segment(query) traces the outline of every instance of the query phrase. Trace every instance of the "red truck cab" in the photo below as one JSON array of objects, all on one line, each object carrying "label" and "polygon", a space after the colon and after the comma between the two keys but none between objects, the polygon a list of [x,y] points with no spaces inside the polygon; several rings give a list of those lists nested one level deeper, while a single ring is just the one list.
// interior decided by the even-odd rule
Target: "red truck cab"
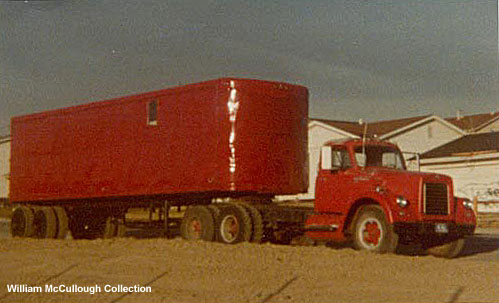
[{"label": "red truck cab", "polygon": [[316,196],[314,213],[308,217],[306,224],[307,235],[314,239],[341,241],[351,240],[356,248],[382,252],[394,252],[398,243],[410,244],[417,243],[425,247],[432,254],[452,258],[460,252],[464,244],[464,237],[473,233],[477,221],[471,204],[468,200],[454,197],[452,178],[439,174],[407,171],[402,154],[397,146],[391,143],[378,140],[350,139],[352,140],[330,141],[322,147],[319,171],[316,182]]}]

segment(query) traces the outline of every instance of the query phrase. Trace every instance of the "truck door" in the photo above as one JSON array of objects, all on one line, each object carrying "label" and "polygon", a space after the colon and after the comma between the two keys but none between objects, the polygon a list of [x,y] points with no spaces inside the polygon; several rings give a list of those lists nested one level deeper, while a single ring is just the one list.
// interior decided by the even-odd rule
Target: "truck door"
[{"label": "truck door", "polygon": [[315,212],[323,212],[344,213],[347,208],[347,204],[349,188],[349,184],[351,184],[352,176],[350,171],[352,167],[350,157],[346,147],[336,146],[338,147],[327,147],[321,154],[321,167],[317,178],[316,189]]}]

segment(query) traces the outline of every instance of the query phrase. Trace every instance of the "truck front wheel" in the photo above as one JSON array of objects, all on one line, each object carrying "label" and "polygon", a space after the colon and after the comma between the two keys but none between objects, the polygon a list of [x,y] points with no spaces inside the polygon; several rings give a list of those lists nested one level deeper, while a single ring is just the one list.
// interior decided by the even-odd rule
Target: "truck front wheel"
[{"label": "truck front wheel", "polygon": [[451,259],[457,257],[461,252],[464,247],[465,243],[465,239],[464,238],[460,238],[446,243],[428,248],[427,251],[430,255],[432,255],[436,257],[447,258]]},{"label": "truck front wheel", "polygon": [[398,241],[398,237],[391,226],[387,222],[385,215],[381,207],[371,205],[363,207],[359,210],[359,214],[354,223],[353,244],[356,249],[361,250],[365,250],[380,253],[393,253],[396,249]]}]

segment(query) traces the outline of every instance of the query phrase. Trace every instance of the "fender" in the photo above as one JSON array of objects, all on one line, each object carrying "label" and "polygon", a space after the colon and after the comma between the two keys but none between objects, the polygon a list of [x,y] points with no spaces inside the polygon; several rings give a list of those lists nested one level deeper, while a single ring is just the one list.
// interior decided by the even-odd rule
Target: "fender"
[{"label": "fender", "polygon": [[455,197],[455,221],[457,225],[465,225],[476,226],[477,221],[476,220],[475,210],[467,208],[464,206],[464,202],[473,203],[468,200],[468,199],[457,197]]},{"label": "fender", "polygon": [[349,208],[347,214],[348,212],[349,216],[352,209],[353,208],[357,209],[360,205],[365,204],[377,204],[381,206],[384,212],[386,217],[389,224],[393,224],[395,220],[392,212],[392,208],[389,201],[395,201],[396,197],[388,192],[384,192],[380,193],[372,191],[365,191],[367,192],[362,192],[355,196],[349,204]]}]

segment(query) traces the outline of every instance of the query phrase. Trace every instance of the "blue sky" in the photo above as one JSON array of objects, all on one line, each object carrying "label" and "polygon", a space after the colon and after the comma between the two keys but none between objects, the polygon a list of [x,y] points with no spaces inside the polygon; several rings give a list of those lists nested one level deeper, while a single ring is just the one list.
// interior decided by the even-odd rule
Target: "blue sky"
[{"label": "blue sky", "polygon": [[263,0],[231,1],[184,0],[180,1],[112,1],[21,1],[0,3],[0,25],[2,32],[0,43],[0,134],[7,134],[10,117],[125,95],[228,76],[243,77],[290,82],[307,86],[310,91],[310,116],[335,120],[370,121],[400,118],[434,113],[445,117],[452,116],[460,109],[462,114],[499,111],[498,45],[497,0],[334,1],[268,1]]}]

